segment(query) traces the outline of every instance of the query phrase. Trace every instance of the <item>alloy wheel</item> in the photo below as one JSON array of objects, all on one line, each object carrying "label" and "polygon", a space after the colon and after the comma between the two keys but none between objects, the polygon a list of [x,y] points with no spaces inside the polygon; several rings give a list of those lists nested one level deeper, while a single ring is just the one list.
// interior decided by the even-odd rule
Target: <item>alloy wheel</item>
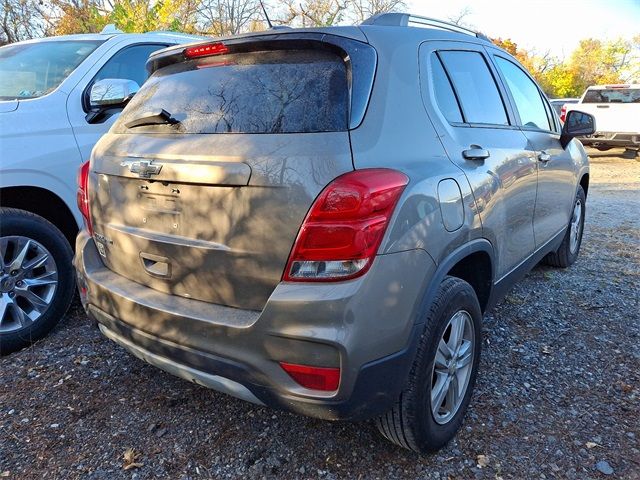
[{"label": "alloy wheel", "polygon": [[472,372],[475,347],[475,337],[472,317],[466,310],[460,310],[453,315],[447,325],[439,342],[435,357],[432,374],[430,396],[431,402],[431,412],[435,421],[439,424],[446,424],[454,417],[464,399]]},{"label": "alloy wheel", "polygon": [[573,209],[571,221],[570,226],[570,242],[569,247],[572,254],[576,253],[579,243],[582,226],[582,203],[580,199],[578,199],[575,204]]},{"label": "alloy wheel", "polygon": [[58,283],[58,273],[55,261],[52,255],[41,243],[24,236],[8,236],[0,238],[0,333],[6,333],[20,330],[29,326],[40,319],[49,308],[54,298]]}]

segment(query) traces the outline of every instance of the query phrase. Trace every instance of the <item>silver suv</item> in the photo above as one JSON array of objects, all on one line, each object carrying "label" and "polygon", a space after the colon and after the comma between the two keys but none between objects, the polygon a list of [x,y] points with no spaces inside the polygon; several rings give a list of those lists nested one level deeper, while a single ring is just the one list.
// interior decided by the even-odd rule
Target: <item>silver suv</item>
[{"label": "silver suv", "polygon": [[402,14],[384,14],[355,27],[268,31],[159,51],[147,63],[152,74],[82,169],[78,196],[87,226],[77,238],[76,268],[83,303],[104,334],[144,360],[181,377],[243,399],[330,420],[376,418],[380,430],[390,441],[420,452],[438,449],[451,439],[460,426],[471,397],[479,363],[482,315],[525,273],[541,260],[563,268],[575,262],[580,247],[589,179],[587,154],[573,136],[593,131],[593,118],[575,111],[562,128],[545,95],[517,61],[479,35],[439,21]]}]

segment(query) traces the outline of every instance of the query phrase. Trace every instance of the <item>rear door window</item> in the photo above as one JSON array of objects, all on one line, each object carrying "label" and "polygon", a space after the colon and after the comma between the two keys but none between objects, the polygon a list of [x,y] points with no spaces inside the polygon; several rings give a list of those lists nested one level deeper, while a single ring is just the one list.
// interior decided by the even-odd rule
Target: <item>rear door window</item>
[{"label": "rear door window", "polygon": [[520,117],[521,124],[525,127],[534,128],[544,130],[551,130],[550,120],[541,94],[537,86],[517,65],[510,61],[501,57],[495,57],[497,66],[506,81],[508,88],[515,103],[516,108]]},{"label": "rear door window", "polygon": [[[223,55],[188,61],[167,66],[154,73],[124,111],[114,130],[129,133],[149,130],[166,132],[204,134],[245,133],[302,133],[343,131],[348,129],[349,91],[346,66],[337,54],[321,50],[277,50]],[[163,108],[180,124],[127,129],[125,125],[132,120]]]},{"label": "rear door window", "polygon": [[466,123],[479,124],[509,125],[507,114],[495,80],[482,54],[474,51],[440,51],[438,55],[453,85],[457,98],[462,109],[462,114]]}]

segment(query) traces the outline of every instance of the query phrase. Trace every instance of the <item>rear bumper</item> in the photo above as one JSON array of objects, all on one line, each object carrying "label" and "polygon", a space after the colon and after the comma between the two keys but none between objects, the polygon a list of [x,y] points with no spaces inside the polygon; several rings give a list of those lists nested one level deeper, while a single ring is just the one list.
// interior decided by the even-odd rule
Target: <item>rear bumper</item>
[{"label": "rear bumper", "polygon": [[[138,357],[177,376],[249,401],[325,419],[365,419],[379,414],[390,408],[404,386],[422,326],[416,322],[422,292],[434,270],[433,262],[425,252],[419,250],[379,256],[369,272],[362,278],[338,284],[279,284],[261,312],[236,309],[166,294],[125,279],[104,267],[93,241],[84,231],[77,239],[75,263],[85,308],[99,323],[103,333]],[[297,384],[278,364],[282,361],[318,366],[341,367],[340,385],[336,392],[324,392],[306,389]]]},{"label": "rear bumper", "polygon": [[596,147],[600,146],[623,147],[640,147],[640,133],[627,133],[605,132],[596,132],[596,133],[588,137],[579,138],[584,145]]}]

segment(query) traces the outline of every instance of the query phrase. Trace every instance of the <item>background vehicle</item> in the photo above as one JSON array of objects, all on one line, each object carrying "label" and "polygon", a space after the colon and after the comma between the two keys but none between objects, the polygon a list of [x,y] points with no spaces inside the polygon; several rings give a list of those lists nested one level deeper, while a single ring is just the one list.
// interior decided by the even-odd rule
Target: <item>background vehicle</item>
[{"label": "background vehicle", "polygon": [[575,103],[579,102],[580,98],[559,98],[557,99],[549,99],[550,104],[556,113],[560,118],[563,123],[564,121],[564,116],[567,112],[563,108],[564,105],[570,103]]},{"label": "background vehicle", "polygon": [[595,134],[580,139],[585,146],[592,146],[600,150],[607,150],[614,147],[624,147],[637,154],[637,150],[640,146],[640,84],[626,84],[624,85],[616,85],[594,86],[588,88],[578,103],[566,106],[566,112],[577,110],[592,114],[596,119],[596,130]]},{"label": "background vehicle", "polygon": [[98,97],[91,100],[91,88],[100,81],[102,92],[120,90],[128,85],[130,97],[146,79],[145,61],[152,51],[199,38],[175,33],[117,34],[107,27],[104,34],[63,36],[15,43],[0,48],[0,207],[0,253],[4,259],[0,281],[0,353],[5,354],[22,347],[46,334],[57,322],[68,308],[74,292],[72,248],[82,218],[76,206],[76,174],[81,163],[88,158],[95,143],[111,126],[124,105]]},{"label": "background vehicle", "polygon": [[440,448],[455,435],[469,403],[480,359],[482,314],[541,259],[565,268],[576,260],[580,246],[588,184],[588,158],[574,135],[593,133],[593,116],[571,111],[563,130],[541,90],[515,59],[475,33],[444,22],[401,14],[376,15],[359,27],[338,27],[264,32],[156,52],[148,61],[153,75],[93,151],[90,163],[83,165],[79,191],[86,227],[78,236],[75,261],[83,304],[105,335],[148,362],[184,378],[251,401],[327,419],[377,418],[380,430],[390,441],[419,452]]}]

